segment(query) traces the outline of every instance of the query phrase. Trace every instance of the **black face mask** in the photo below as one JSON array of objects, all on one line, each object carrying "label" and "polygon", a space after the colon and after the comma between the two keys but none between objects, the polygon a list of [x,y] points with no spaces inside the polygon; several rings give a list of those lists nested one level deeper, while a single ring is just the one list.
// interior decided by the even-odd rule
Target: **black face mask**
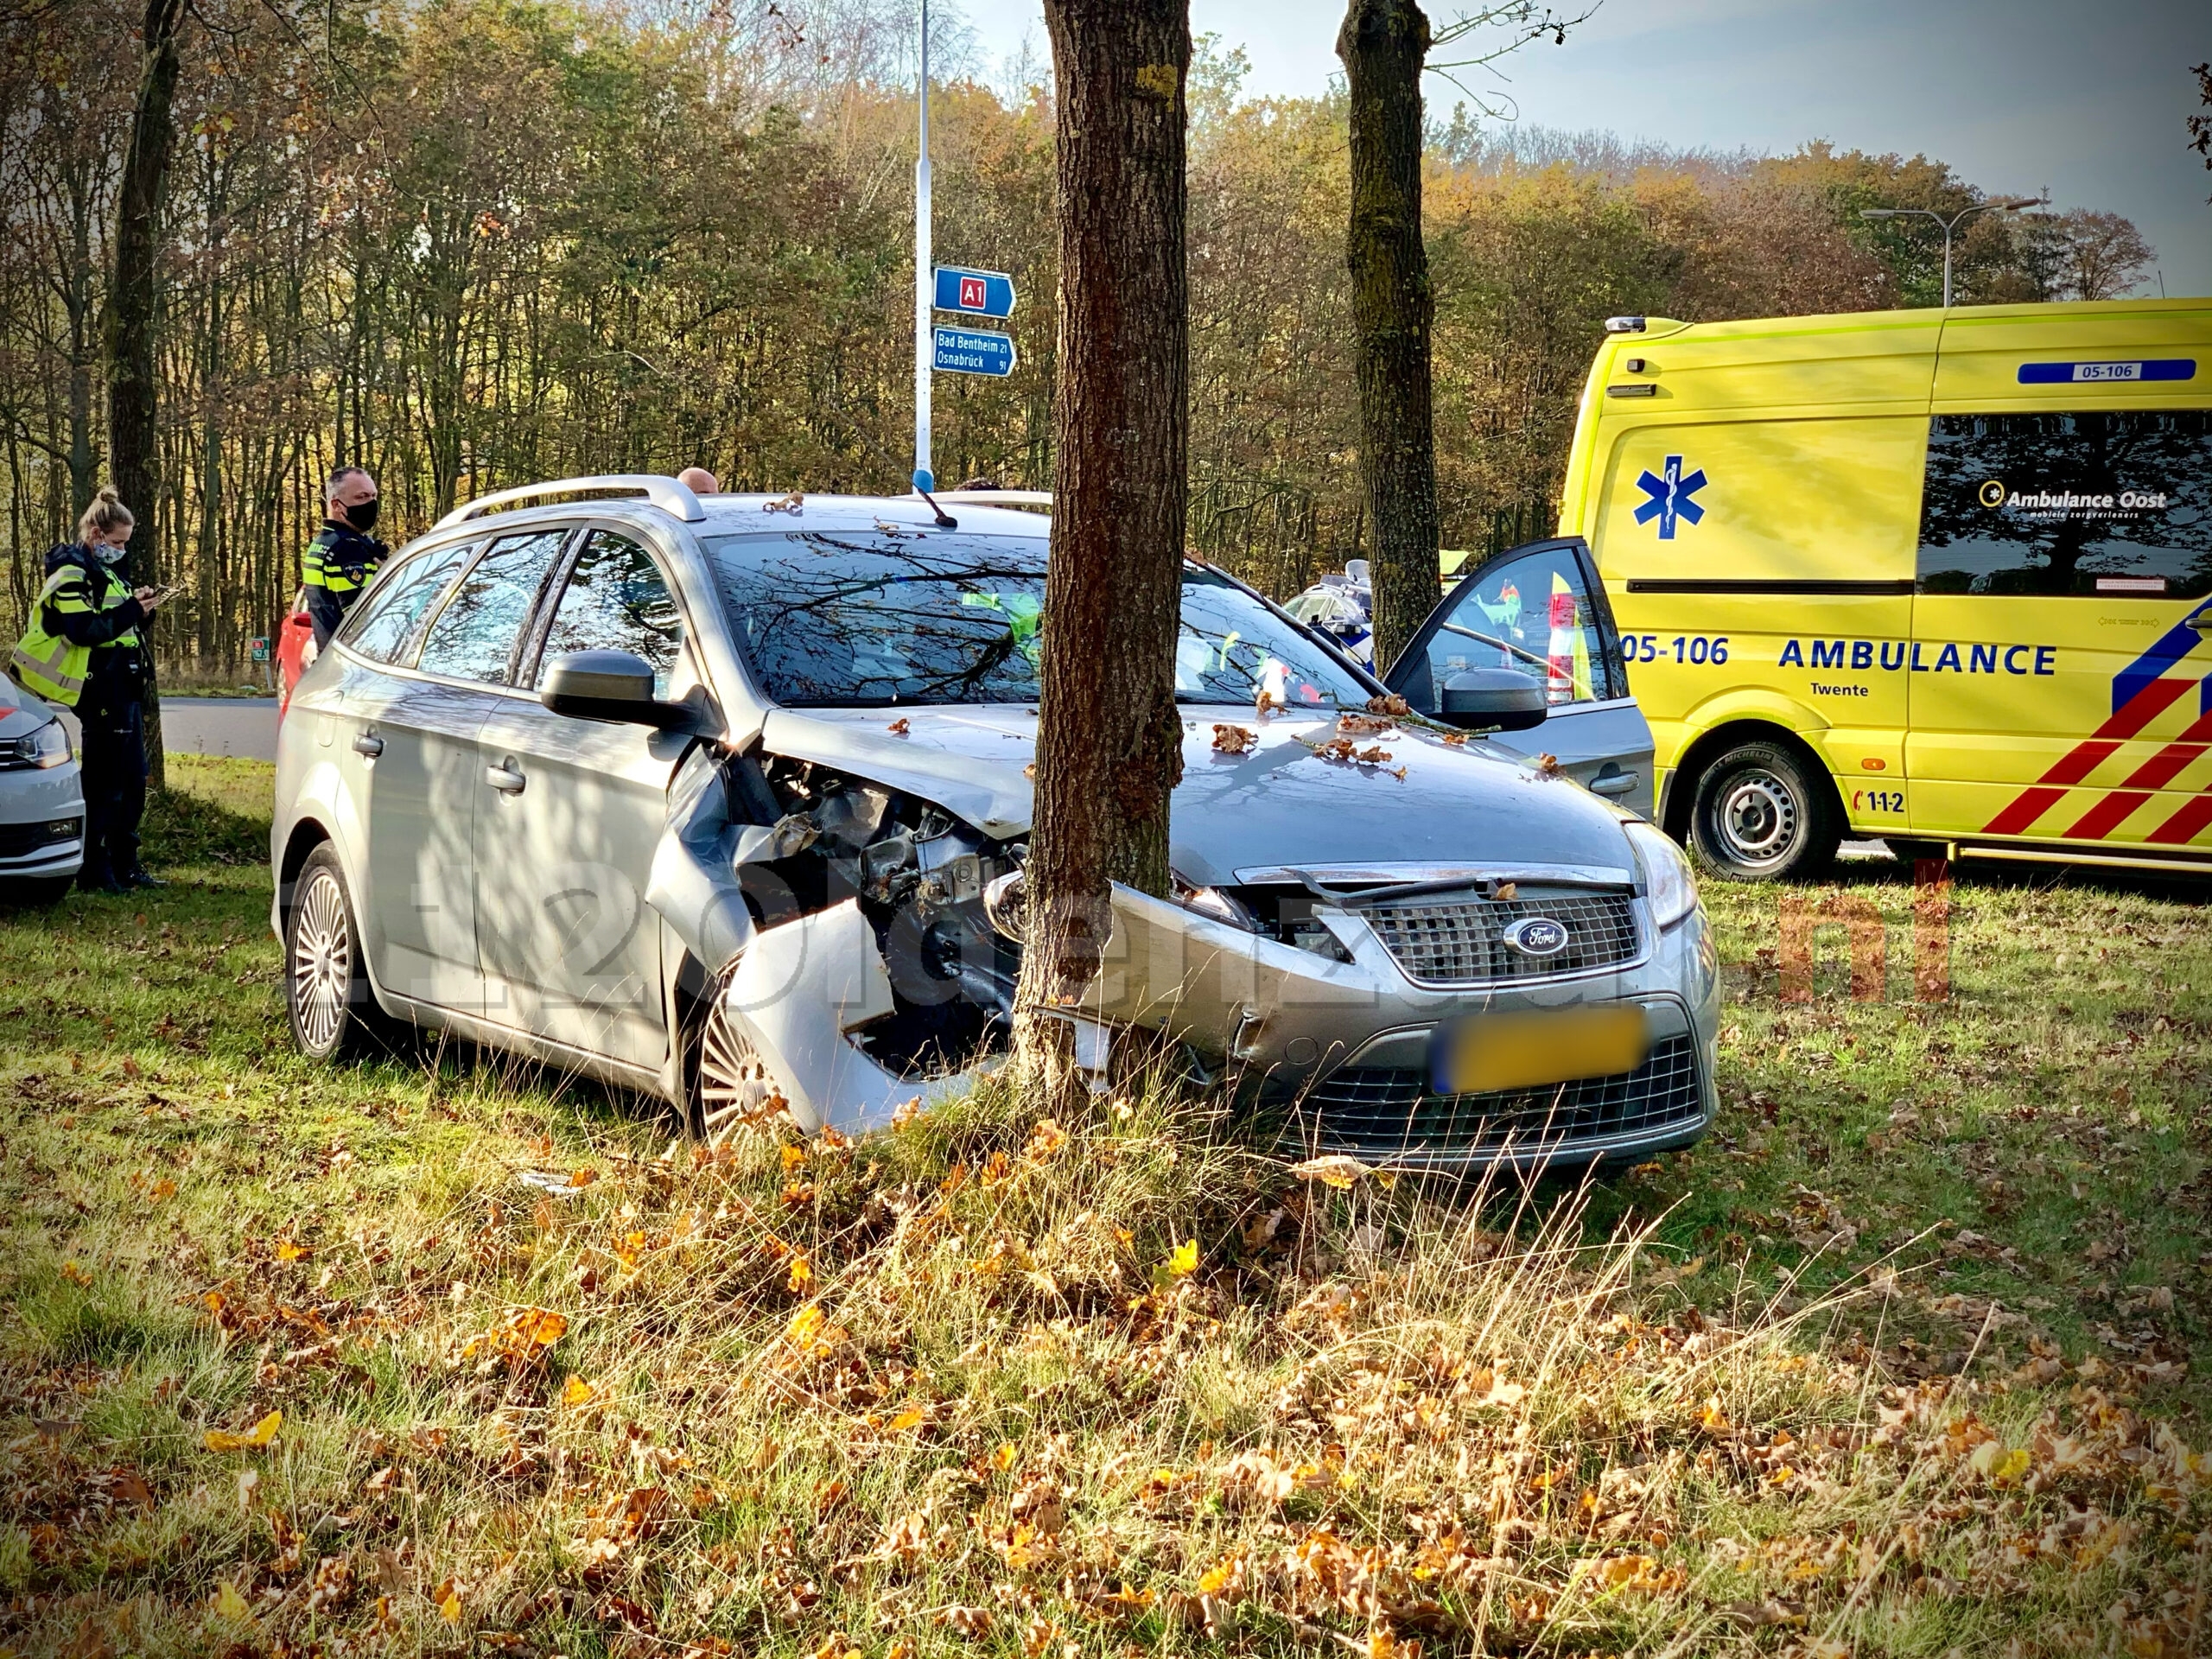
[{"label": "black face mask", "polygon": [[346,519],[354,528],[365,533],[372,530],[378,520],[380,500],[375,497],[366,501],[356,504],[345,510]]}]

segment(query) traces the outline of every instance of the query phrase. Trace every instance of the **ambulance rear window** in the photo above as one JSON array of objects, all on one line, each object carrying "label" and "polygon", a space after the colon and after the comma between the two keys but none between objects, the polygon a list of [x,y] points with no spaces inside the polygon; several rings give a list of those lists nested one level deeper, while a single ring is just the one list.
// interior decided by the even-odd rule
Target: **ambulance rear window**
[{"label": "ambulance rear window", "polygon": [[2192,599],[2212,592],[2212,410],[2101,410],[2086,412],[1934,416],[1931,426],[1918,556],[1918,590],[1932,594]]}]

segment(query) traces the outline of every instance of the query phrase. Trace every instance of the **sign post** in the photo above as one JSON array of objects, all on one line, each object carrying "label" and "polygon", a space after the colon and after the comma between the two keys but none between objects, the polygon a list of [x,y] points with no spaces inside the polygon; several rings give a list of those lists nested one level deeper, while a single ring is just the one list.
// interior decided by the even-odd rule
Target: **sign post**
[{"label": "sign post", "polygon": [[920,0],[918,158],[915,173],[914,433],[913,486],[925,493],[935,489],[931,465],[931,378],[933,365],[931,210],[931,175],[928,123],[929,72],[928,52],[928,0]]}]

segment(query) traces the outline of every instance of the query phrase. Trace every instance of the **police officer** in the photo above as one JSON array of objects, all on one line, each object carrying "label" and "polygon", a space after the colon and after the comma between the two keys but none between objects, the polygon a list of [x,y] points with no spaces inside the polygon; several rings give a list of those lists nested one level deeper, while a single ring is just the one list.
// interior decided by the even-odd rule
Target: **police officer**
[{"label": "police officer", "polygon": [[144,807],[147,765],[143,744],[143,699],[148,676],[139,630],[160,601],[154,588],[130,589],[118,569],[126,556],[134,520],[112,488],[103,487],[80,519],[79,543],[57,547],[47,556],[48,575],[8,667],[11,678],[41,697],[76,709],[82,731],[82,785],[86,804],[85,855],[79,883],[87,890],[111,893],[166,885],[144,870],[139,861],[139,826]]},{"label": "police officer", "polygon": [[312,620],[316,650],[327,647],[356,597],[378,569],[389,549],[368,534],[377,522],[379,504],[377,483],[365,469],[347,464],[334,471],[326,487],[325,524],[309,543],[302,561],[306,609]]}]

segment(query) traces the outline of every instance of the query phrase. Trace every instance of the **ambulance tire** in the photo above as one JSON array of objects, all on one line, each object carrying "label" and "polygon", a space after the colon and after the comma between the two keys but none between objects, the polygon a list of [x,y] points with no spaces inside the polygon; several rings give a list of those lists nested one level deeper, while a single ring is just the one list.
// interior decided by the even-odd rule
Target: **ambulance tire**
[{"label": "ambulance tire", "polygon": [[1832,862],[1846,827],[1834,787],[1824,772],[1812,759],[1780,743],[1753,740],[1718,755],[1699,775],[1691,810],[1691,843],[1706,865],[1726,879],[1749,881],[1800,880],[1820,876]]}]

